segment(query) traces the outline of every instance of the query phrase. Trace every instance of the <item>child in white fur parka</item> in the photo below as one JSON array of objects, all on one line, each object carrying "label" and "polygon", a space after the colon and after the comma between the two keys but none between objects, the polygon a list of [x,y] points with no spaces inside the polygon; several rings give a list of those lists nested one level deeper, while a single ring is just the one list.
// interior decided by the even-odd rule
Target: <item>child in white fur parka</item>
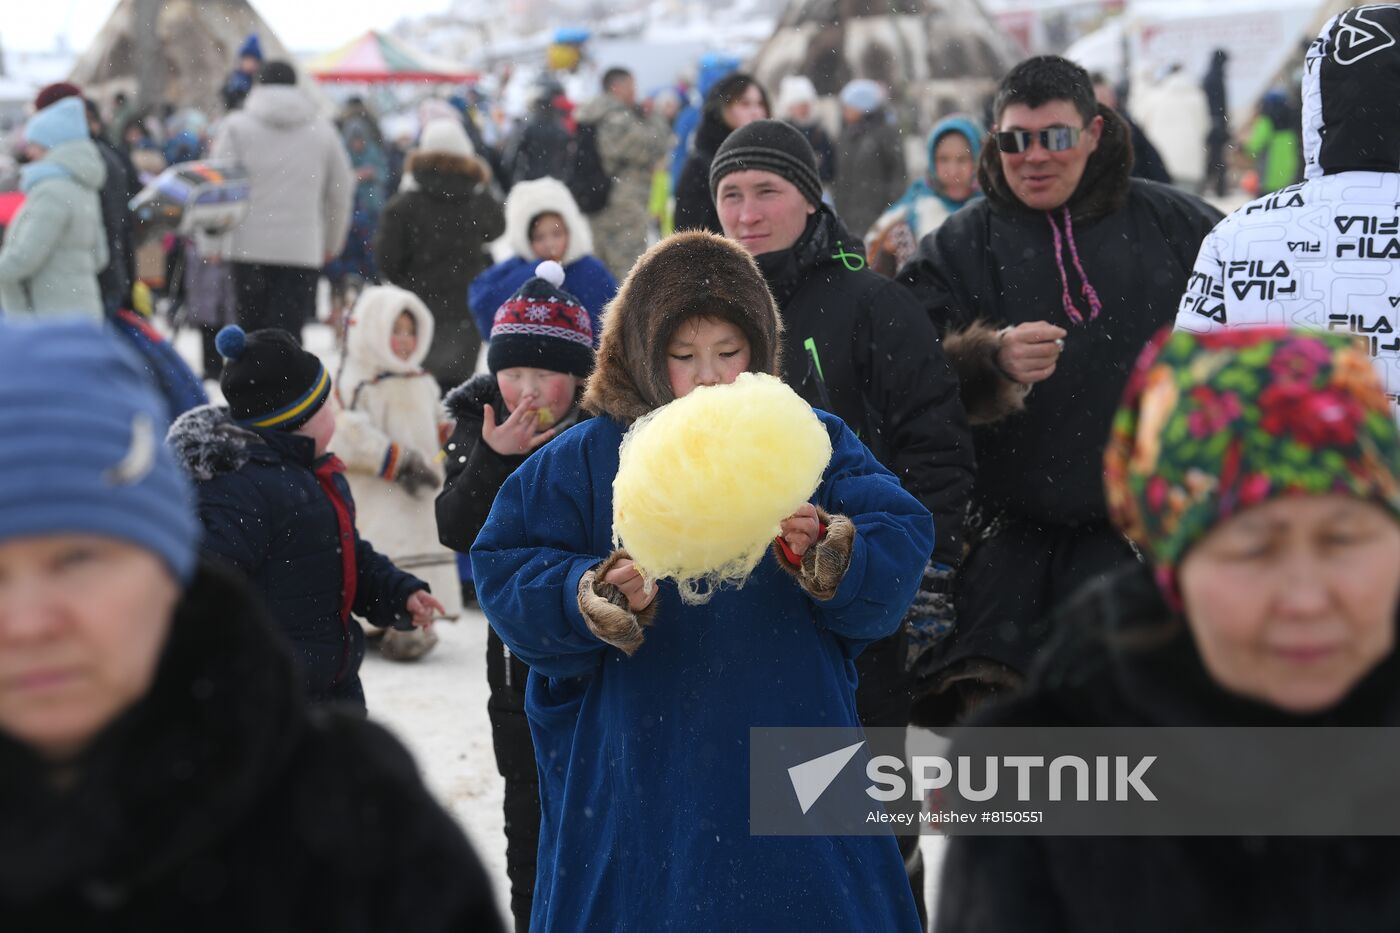
[{"label": "child in white fur parka", "polygon": [[[391,285],[368,287],[355,304],[348,324],[345,357],[335,388],[339,405],[335,450],[348,467],[346,475],[358,507],[360,532],[400,567],[427,581],[446,607],[449,618],[461,612],[454,555],[438,543],[432,500],[442,481],[442,470],[434,460],[441,443],[440,389],[434,377],[420,368],[433,340],[434,319],[424,302],[411,292]],[[429,652],[438,638],[430,631],[385,630],[380,652],[396,660],[413,660]]]}]

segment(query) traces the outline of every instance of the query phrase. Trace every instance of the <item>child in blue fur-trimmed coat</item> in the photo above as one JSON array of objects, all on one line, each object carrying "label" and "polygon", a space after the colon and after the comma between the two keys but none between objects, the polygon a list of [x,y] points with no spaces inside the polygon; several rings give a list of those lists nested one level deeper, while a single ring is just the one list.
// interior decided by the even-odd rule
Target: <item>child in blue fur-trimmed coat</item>
[{"label": "child in blue fur-trimmed coat", "polygon": [[530,456],[506,481],[471,552],[481,604],[506,646],[530,666],[526,703],[541,779],[542,819],[532,930],[541,933],[594,930],[919,930],[918,915],[893,836],[752,837],[749,825],[748,729],[754,726],[859,727],[854,702],[855,658],[867,643],[895,631],[916,590],[933,541],[932,518],[836,417],[817,412],[834,451],[813,499],[783,522],[781,539],[741,589],[721,589],[705,606],[684,605],[673,582],[661,580],[649,594],[627,552],[612,548],[612,490],[623,434],[636,419],[699,386],[732,382],[743,370],[777,373],[781,324],[771,296],[752,258],[736,244],[702,231],[667,238],[638,259],[610,308],[583,406],[594,414]]}]

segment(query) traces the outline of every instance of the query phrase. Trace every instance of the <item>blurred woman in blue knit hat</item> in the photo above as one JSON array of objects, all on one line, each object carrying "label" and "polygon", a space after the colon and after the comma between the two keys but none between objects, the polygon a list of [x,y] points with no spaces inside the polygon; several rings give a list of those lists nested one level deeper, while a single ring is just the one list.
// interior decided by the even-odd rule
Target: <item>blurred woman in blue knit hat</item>
[{"label": "blurred woman in blue knit hat", "polygon": [[109,253],[99,195],[108,172],[102,156],[90,138],[85,106],[81,98],[69,97],[49,105],[29,120],[24,129],[25,152],[31,160],[22,170],[20,186],[26,200],[8,229],[0,256],[0,311],[7,316],[84,315],[98,322],[105,312],[97,274],[108,265]]},{"label": "blurred woman in blue knit hat", "polygon": [[323,711],[309,716],[297,673],[258,604],[240,581],[197,557],[200,531],[189,483],[164,445],[165,406],[148,385],[137,358],[111,333],[86,321],[0,326],[0,618],[0,913],[7,929],[274,930],[500,930],[484,871],[454,821],[429,797],[404,749],[383,730],[352,716]]}]

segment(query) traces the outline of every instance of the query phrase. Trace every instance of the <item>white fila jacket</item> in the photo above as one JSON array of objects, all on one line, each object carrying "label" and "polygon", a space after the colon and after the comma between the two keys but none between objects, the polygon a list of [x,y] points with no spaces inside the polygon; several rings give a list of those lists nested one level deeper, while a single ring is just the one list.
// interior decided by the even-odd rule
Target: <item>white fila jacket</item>
[{"label": "white fila jacket", "polygon": [[1339,331],[1356,335],[1372,356],[1393,406],[1400,391],[1400,6],[1357,7],[1330,18],[1307,52],[1302,90],[1306,180],[1245,205],[1218,224],[1203,243],[1178,312],[1176,329],[1200,333],[1224,327],[1280,325]]}]

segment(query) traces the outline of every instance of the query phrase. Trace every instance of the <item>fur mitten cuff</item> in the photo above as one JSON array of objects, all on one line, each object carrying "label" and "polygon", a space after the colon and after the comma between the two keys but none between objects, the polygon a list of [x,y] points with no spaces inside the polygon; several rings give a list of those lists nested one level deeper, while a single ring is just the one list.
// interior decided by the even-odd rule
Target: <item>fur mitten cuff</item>
[{"label": "fur mitten cuff", "polygon": [[590,630],[595,636],[631,657],[644,641],[643,629],[653,623],[657,605],[655,600],[639,613],[631,612],[627,599],[620,588],[603,581],[604,576],[621,560],[631,558],[624,548],[613,552],[601,565],[586,572],[580,580],[577,597],[579,608]]},{"label": "fur mitten cuff", "polygon": [[847,516],[831,515],[818,507],[818,519],[826,528],[825,535],[805,552],[798,566],[788,561],[775,540],[773,548],[778,565],[796,578],[801,586],[816,599],[825,601],[833,598],[849,566],[857,528]]},{"label": "fur mitten cuff", "polygon": [[948,333],[943,340],[944,353],[959,377],[961,397],[971,425],[990,424],[1022,410],[1031,387],[1010,380],[997,364],[997,354],[1000,348],[1001,333],[986,321],[976,321],[963,330]]}]

